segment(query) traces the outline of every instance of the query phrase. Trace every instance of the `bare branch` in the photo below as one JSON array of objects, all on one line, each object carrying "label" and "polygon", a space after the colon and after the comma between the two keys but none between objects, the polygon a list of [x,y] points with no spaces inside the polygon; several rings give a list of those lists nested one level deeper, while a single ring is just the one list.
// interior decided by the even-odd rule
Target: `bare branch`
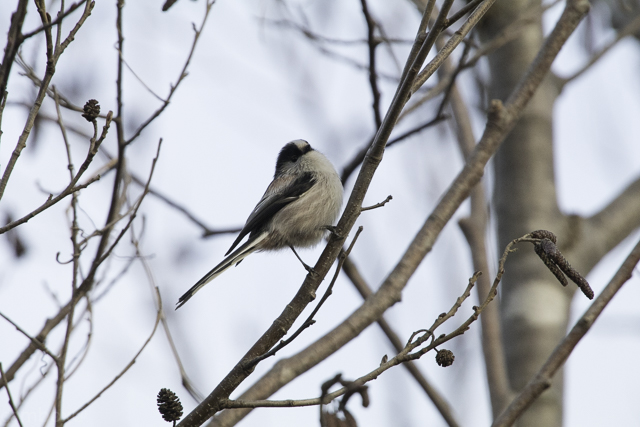
[{"label": "bare branch", "polygon": [[0,363],[0,375],[5,388],[6,389],[9,401],[9,404],[18,423],[20,427],[24,427],[19,416],[11,394],[8,385],[3,368],[2,367],[2,363]]},{"label": "bare branch", "polygon": [[571,236],[572,243],[568,250],[571,254],[571,259],[579,260],[582,271],[588,271],[607,253],[621,242],[634,230],[640,226],[640,177],[634,181],[599,212],[588,218],[569,217],[570,225],[568,230],[574,230],[575,236]]},{"label": "bare branch", "polygon": [[[125,144],[127,145],[134,141],[148,125],[154,121],[166,108],[169,104],[175,92],[182,81],[188,75],[187,70],[193,56],[202,31],[207,21],[211,8],[215,2],[215,0],[205,0],[205,12],[201,23],[198,28],[193,27],[194,33],[194,37],[191,48],[179,76],[174,84],[171,85],[169,93],[164,100],[162,105],[144,122],[139,126],[130,138],[126,140]],[[122,60],[118,62],[121,64]]]},{"label": "bare branch", "polygon": [[[26,146],[26,142],[42,104],[43,100],[46,95],[48,87],[55,71],[56,64],[60,56],[71,41],[81,26],[90,14],[95,3],[92,1],[85,4],[85,10],[65,41],[61,46],[54,51],[52,45],[51,26],[44,30],[47,42],[47,64],[46,71],[35,100],[31,108],[22,133],[6,166],[0,182],[0,200],[2,198],[9,179],[12,173],[16,163],[22,151]],[[43,25],[49,24],[49,17],[44,8],[44,1],[38,0],[37,3]]]},{"label": "bare branch", "polygon": [[374,32],[375,32],[376,24],[369,12],[367,0],[361,0],[362,11],[367,25],[367,34],[369,57],[369,81],[373,99],[372,106],[374,115],[375,127],[377,130],[381,125],[382,121],[380,109],[380,97],[381,97],[377,82],[376,63],[376,55],[375,55],[377,44]]},{"label": "bare branch", "polygon": [[88,186],[92,183],[100,179],[99,175],[90,180],[82,185],[76,186],[78,181],[90,165],[97,152],[97,150],[106,137],[112,120],[112,112],[110,111],[107,116],[107,120],[103,128],[101,136],[97,139],[88,153],[86,158],[75,176],[63,191],[54,198],[51,194],[45,203],[36,209],[23,217],[8,224],[0,228],[0,235],[17,226],[27,222],[32,218],[60,201],[66,197]]},{"label": "bare branch", "polygon": [[0,66],[0,104],[2,108],[0,111],[0,118],[6,104],[7,93],[6,91],[11,68],[13,65],[21,44],[24,40],[21,33],[27,11],[28,0],[19,0],[15,11],[11,16],[11,24],[7,36],[7,42],[4,49],[4,56]]},{"label": "bare branch", "polygon": [[61,13],[59,12],[56,19],[34,30],[24,34],[20,37],[25,40],[42,32],[51,27],[62,23],[63,19],[65,18],[77,9],[82,5],[86,3],[87,0],[80,0],[80,1],[71,5],[68,9]]},{"label": "bare branch", "polygon": [[[55,361],[57,360],[57,356],[50,351],[44,344],[43,341],[39,340],[37,337],[35,338],[30,335],[25,331],[18,325],[10,319],[7,316],[0,312],[0,317],[4,318],[8,322],[13,326],[21,333],[30,340],[32,344],[42,351],[48,355]],[[6,381],[11,381],[11,378]]]},{"label": "bare branch", "polygon": [[[366,144],[368,145],[362,147],[358,153],[344,167],[341,176],[341,180],[343,185],[359,165],[363,162],[369,148],[373,139],[373,138]],[[414,128],[407,131],[395,138],[390,140],[387,144],[387,148],[400,142],[411,136],[439,123],[448,117],[443,115],[435,118]]]},{"label": "bare branch", "polygon": [[367,207],[363,207],[361,208],[361,212],[362,212],[379,208],[385,206],[388,202],[392,200],[393,198],[390,194],[385,200],[381,202],[371,206]]}]

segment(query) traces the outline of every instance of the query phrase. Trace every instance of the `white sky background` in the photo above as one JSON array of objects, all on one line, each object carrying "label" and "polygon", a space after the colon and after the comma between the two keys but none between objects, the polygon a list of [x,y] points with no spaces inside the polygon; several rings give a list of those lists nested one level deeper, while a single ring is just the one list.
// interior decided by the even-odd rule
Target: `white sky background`
[{"label": "white sky background", "polygon": [[[128,149],[130,170],[145,179],[160,138],[164,140],[152,186],[183,205],[212,228],[241,226],[271,179],[278,150],[290,139],[304,138],[330,158],[339,171],[371,136],[373,125],[368,77],[364,72],[324,56],[295,32],[260,23],[262,17],[279,19],[287,16],[277,2],[221,1],[215,4],[188,73],[167,111]],[[146,222],[141,244],[163,298],[168,320],[187,371],[198,389],[208,395],[292,298],[306,274],[290,251],[254,255],[216,279],[178,312],[171,310],[177,298],[223,257],[234,235],[202,239],[200,228],[151,195],[140,210]],[[640,60],[637,40],[623,41],[585,75],[565,88],[555,108],[558,197],[563,211],[588,215],[598,210],[639,174],[640,168],[640,84],[637,71]],[[393,266],[462,164],[449,128],[441,124],[388,150],[364,202],[373,205],[392,193],[394,200],[384,208],[364,213],[358,222],[366,227],[352,255],[371,286],[376,288]],[[640,425],[639,393],[640,319],[637,310],[640,280],[635,273],[570,358],[566,370],[566,426]],[[18,229],[30,252],[16,261],[7,244],[0,244],[0,311],[34,335],[69,297],[71,266],[58,264],[54,258],[70,259],[67,203],[61,203]],[[137,262],[93,308],[92,344],[87,359],[65,387],[64,416],[74,411],[112,379],[128,363],[149,335],[155,318],[152,294],[142,266]],[[167,14],[160,11],[161,2],[130,1],[124,10],[125,60],[149,87],[164,97],[181,69],[192,39],[191,22],[200,23],[204,4],[181,0]],[[164,333],[160,329],[128,374],[69,425],[165,425],[156,409],[155,397],[162,386],[178,393],[187,413],[196,405],[183,388]],[[386,318],[404,340],[416,329],[428,327],[440,312],[448,310],[473,272],[465,242],[453,219],[407,287],[402,301],[387,312]],[[77,105],[96,97],[104,112],[115,109],[115,2],[100,2],[59,63],[53,84]],[[467,334],[446,345],[456,353],[456,363],[448,369],[439,368],[429,353],[417,365],[451,403],[462,426],[487,425],[490,413],[480,348],[478,323]],[[20,157],[0,207],[18,217],[40,205],[48,193],[61,190],[68,180],[64,148],[57,126],[44,125],[34,149],[32,139]],[[368,385],[372,404],[365,410],[356,396],[348,406],[361,426],[445,425],[431,403],[403,368],[397,367]],[[354,379],[377,367],[383,354],[393,354],[378,327],[374,324],[349,345],[276,394],[273,399],[316,397],[321,383],[342,371],[344,378]],[[290,4],[295,17],[300,7],[319,34],[342,39],[364,39],[366,29],[359,2],[317,1]],[[277,356],[283,358],[296,353],[339,323],[362,302],[350,283],[340,277],[333,294],[317,316],[317,323]],[[391,37],[413,38],[419,18],[411,3],[370,1],[371,11]],[[124,89],[127,136],[160,104],[127,70]],[[80,221],[87,232],[103,225],[113,177],[111,173],[82,193]],[[242,422],[246,426],[318,425],[317,408],[257,409]],[[53,374],[20,411],[24,425],[42,425],[53,401]],[[24,124],[25,110],[13,105],[4,112],[0,164],[4,169]],[[599,264],[587,278],[598,294],[638,238],[638,232]],[[5,321],[0,321],[0,361],[6,370],[28,341]],[[587,59],[580,37],[574,35],[554,66],[557,73],[567,76]],[[50,360],[35,355],[10,385],[14,398],[36,381]],[[9,102],[30,101],[34,93],[15,66],[9,88]],[[25,58],[42,76],[44,56],[42,43],[32,39],[24,46]],[[126,243],[116,249],[111,274],[94,292],[98,296],[133,253]],[[13,4],[1,3],[0,43],[4,46]],[[432,118],[435,103],[397,128],[398,132]],[[71,137],[76,168],[86,155],[86,140]],[[364,45],[338,49],[364,64],[368,58]],[[276,357],[262,363],[238,391],[249,386],[276,362]],[[391,74],[398,72],[381,46],[379,70]],[[82,321],[69,356],[77,354],[89,326]],[[381,79],[384,108],[389,103],[396,84]],[[463,94],[474,94],[472,73],[462,75]],[[89,133],[92,126],[66,111],[67,120]],[[588,307],[588,300],[576,294],[574,319]],[[307,263],[315,263],[322,248],[300,252]],[[115,125],[103,147],[115,154]],[[55,350],[63,333],[60,326],[47,342]],[[25,28],[39,25],[32,3]],[[469,315],[474,301],[467,301],[454,323]],[[401,65],[406,57],[406,46],[394,50]],[[480,135],[485,118],[476,114],[476,135]],[[0,422],[10,414],[9,406],[0,404]],[[599,47],[613,35],[600,31]],[[53,103],[46,99],[43,111],[53,114]]]}]

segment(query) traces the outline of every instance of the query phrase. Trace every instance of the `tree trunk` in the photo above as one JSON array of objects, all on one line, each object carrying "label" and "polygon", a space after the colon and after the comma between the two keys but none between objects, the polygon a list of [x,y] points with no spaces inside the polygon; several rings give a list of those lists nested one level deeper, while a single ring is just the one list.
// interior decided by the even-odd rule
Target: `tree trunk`
[{"label": "tree trunk", "polygon": [[[561,236],[565,220],[557,205],[554,175],[552,112],[557,93],[550,80],[546,79],[528,106],[519,122],[500,148],[494,160],[495,179],[493,201],[497,227],[499,252],[512,240],[536,229],[547,229]],[[521,390],[543,363],[566,332],[572,291],[563,289],[531,250],[523,250],[512,255],[508,260],[502,285],[501,316],[509,381],[514,392]],[[492,99],[505,99],[531,64],[543,41],[541,17],[538,13],[536,18],[523,29],[518,37],[489,56],[490,72],[489,94]],[[554,383],[530,408],[519,421],[520,427],[561,426],[563,417],[562,378],[562,374],[556,376]],[[479,29],[482,39],[491,40],[506,27],[532,8],[540,8],[540,2],[528,0],[516,0],[496,3],[486,16]]]}]

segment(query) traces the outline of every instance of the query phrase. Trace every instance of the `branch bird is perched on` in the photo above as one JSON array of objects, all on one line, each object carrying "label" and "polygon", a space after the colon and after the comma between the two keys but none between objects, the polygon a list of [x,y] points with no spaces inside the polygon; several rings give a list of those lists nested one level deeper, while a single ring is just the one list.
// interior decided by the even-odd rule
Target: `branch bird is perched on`
[{"label": "branch bird is perched on", "polygon": [[[201,288],[230,267],[239,263],[246,257],[255,251],[274,250],[290,247],[299,259],[294,247],[308,247],[316,245],[324,236],[328,227],[332,226],[338,216],[342,204],[343,188],[339,177],[334,167],[324,155],[313,149],[305,140],[296,140],[284,145],[278,156],[273,180],[247,220],[245,225],[227,253],[225,259],[203,277],[179,299],[176,309],[182,306]],[[248,233],[249,239],[234,251],[236,247]],[[311,270],[304,262],[305,269]]]}]

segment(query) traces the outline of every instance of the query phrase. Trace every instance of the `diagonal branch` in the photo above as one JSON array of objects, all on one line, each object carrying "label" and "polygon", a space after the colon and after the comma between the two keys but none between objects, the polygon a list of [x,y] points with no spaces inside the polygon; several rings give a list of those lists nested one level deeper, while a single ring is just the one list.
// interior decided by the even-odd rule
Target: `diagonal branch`
[{"label": "diagonal branch", "polygon": [[634,230],[640,227],[640,176],[634,181],[628,185],[618,196],[599,212],[588,218],[578,218],[575,226],[569,229],[576,229],[573,243],[569,249],[572,259],[580,260],[580,270],[589,271],[606,254],[626,238]]},{"label": "diagonal branch", "polygon": [[369,12],[367,2],[367,0],[361,0],[362,10],[367,26],[367,35],[369,59],[369,79],[373,100],[372,106],[373,110],[376,128],[377,129],[381,126],[382,122],[380,107],[380,97],[381,97],[377,82],[376,63],[376,49],[378,42],[375,38],[375,32],[376,24]]},{"label": "diagonal branch", "polygon": [[[6,100],[6,90],[11,68],[15,61],[15,58],[24,39],[21,33],[27,11],[28,0],[19,0],[16,10],[11,17],[11,25],[7,34],[7,42],[4,49],[4,56],[0,66],[0,105],[4,108]],[[2,111],[0,109],[0,117]]]}]

